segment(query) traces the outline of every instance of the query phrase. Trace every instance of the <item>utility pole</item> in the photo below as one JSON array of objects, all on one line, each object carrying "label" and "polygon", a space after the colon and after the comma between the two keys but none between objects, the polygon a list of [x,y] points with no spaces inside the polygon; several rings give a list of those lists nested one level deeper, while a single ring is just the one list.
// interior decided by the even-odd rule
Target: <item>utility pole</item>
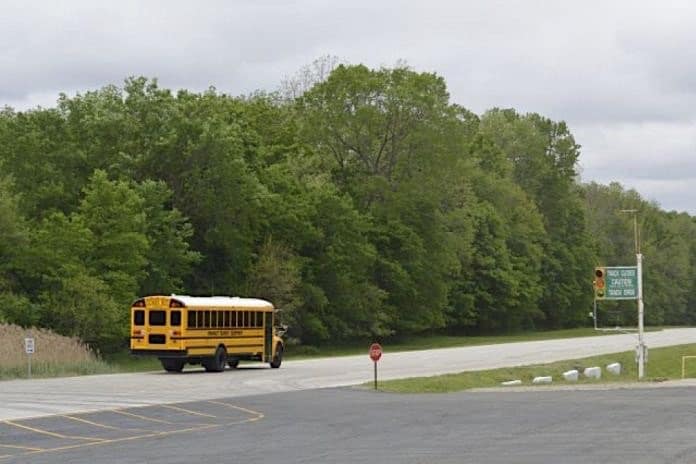
[{"label": "utility pole", "polygon": [[638,321],[638,345],[637,349],[638,371],[638,380],[645,378],[645,361],[647,348],[644,342],[644,314],[643,297],[642,274],[642,255],[640,249],[640,244],[637,220],[637,209],[628,209],[620,211],[623,213],[629,213],[633,215],[634,235],[634,245],[636,257],[637,287],[638,292],[637,299]]}]

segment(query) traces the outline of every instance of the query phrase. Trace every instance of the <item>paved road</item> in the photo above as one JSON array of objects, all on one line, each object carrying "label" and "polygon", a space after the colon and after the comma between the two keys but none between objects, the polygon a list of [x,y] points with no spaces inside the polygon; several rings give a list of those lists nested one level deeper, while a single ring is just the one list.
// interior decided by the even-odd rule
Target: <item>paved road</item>
[{"label": "paved road", "polygon": [[[373,375],[372,366],[366,351],[366,355],[287,362],[279,369],[270,369],[265,365],[237,369],[219,374],[203,373],[199,370],[172,375],[163,372],[107,375],[51,379],[0,381],[0,421],[49,415],[200,400],[239,397],[269,393],[353,385],[370,381]],[[389,353],[389,347],[385,346],[385,353],[379,364],[380,378],[387,379],[420,376],[555,361],[635,349],[636,336],[628,334],[492,345],[411,352]],[[650,348],[696,342],[696,329],[672,329],[646,333],[646,342]]]},{"label": "paved road", "polygon": [[111,411],[0,422],[0,464],[141,464],[260,462],[273,464],[378,462],[383,463],[567,463],[696,463],[696,407],[693,403],[694,388],[623,389],[599,391],[565,391],[474,393],[469,392],[440,395],[399,395],[347,387],[182,403]]}]

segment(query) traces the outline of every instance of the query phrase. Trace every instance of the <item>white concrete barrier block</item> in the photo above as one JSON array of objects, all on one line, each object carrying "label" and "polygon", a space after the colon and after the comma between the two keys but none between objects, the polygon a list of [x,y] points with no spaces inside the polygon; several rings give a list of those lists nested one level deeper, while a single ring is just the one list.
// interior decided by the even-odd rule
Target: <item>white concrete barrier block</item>
[{"label": "white concrete barrier block", "polygon": [[552,377],[550,376],[542,376],[538,377],[535,377],[533,380],[533,384],[543,384],[552,383]]},{"label": "white concrete barrier block", "polygon": [[511,381],[506,381],[501,383],[501,385],[506,386],[510,386],[519,385],[523,384],[521,380],[513,380]]},{"label": "white concrete barrier block", "polygon": [[621,364],[617,362],[617,363],[608,364],[606,367],[607,371],[611,373],[616,375],[620,375],[621,373]]},{"label": "white concrete barrier block", "polygon": [[583,373],[585,377],[590,378],[600,379],[601,377],[601,368],[599,367],[590,367],[585,369]]},{"label": "white concrete barrier block", "polygon": [[567,381],[574,382],[578,380],[579,374],[578,370],[570,370],[568,371],[567,371],[562,374],[563,378]]}]

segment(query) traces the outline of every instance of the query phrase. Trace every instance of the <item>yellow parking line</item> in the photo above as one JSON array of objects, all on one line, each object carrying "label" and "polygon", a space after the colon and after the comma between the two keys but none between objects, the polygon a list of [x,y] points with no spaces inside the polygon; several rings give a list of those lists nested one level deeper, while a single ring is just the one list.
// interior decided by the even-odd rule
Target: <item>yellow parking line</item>
[{"label": "yellow parking line", "polygon": [[144,429],[134,428],[117,427],[99,423],[95,422],[85,419],[69,415],[61,415],[58,417],[63,417],[72,420],[84,423],[98,427],[103,428],[115,430],[128,431],[141,431],[152,432]]},{"label": "yellow parking line", "polygon": [[139,419],[160,423],[172,425],[177,425],[174,423],[169,421],[157,419],[139,415],[137,414],[127,412],[120,410],[112,410],[111,412],[137,418]]},{"label": "yellow parking line", "polygon": [[25,446],[13,445],[0,444],[0,448],[5,448],[22,449],[26,450],[39,451],[44,450],[41,448],[29,447]]},{"label": "yellow parking line", "polygon": [[[86,443],[79,443],[53,448],[35,448],[15,446],[16,448],[30,450],[24,453],[12,455],[0,455],[0,459],[19,456],[26,456],[36,454],[42,454],[65,450],[129,441],[147,438],[160,437],[183,433],[252,422],[264,417],[263,413],[227,403],[214,401],[207,402],[221,405],[256,416],[251,418],[219,424],[197,424],[190,427],[168,431],[156,431],[145,434],[112,439],[69,436],[27,426],[9,421],[3,421],[3,423],[35,432],[59,438],[90,440]],[[173,425],[177,423],[147,417],[112,408],[111,412],[149,421]],[[159,405],[190,413],[209,417],[213,416],[168,405]],[[109,428],[111,427],[71,416],[61,415],[63,417]],[[1,446],[15,447],[12,445],[0,445]]]},{"label": "yellow parking line", "polygon": [[104,439],[91,437],[71,436],[65,435],[45,430],[31,427],[7,420],[3,422],[9,425],[28,430],[33,432],[50,436],[58,438],[67,439],[87,440],[92,441],[104,441]]},{"label": "yellow parking line", "polygon": [[213,418],[217,418],[217,416],[202,413],[171,405],[163,404],[158,405],[159,406],[170,409],[175,410],[186,413],[200,416]]},{"label": "yellow parking line", "polygon": [[207,424],[199,426],[169,431],[160,431],[153,433],[134,436],[111,439],[104,439],[98,442],[82,443],[47,449],[43,449],[39,451],[34,451],[26,453],[23,455],[43,454],[58,451],[81,448],[98,445],[110,444],[134,440],[146,438],[161,437],[185,432],[205,430],[211,428],[220,427],[220,424]]},{"label": "yellow parking line", "polygon": [[260,419],[264,417],[264,414],[260,412],[248,409],[238,406],[223,402],[215,401],[209,400],[211,401],[206,401],[209,403],[221,405],[234,409],[251,414],[257,416],[248,420],[250,421],[255,421]]}]

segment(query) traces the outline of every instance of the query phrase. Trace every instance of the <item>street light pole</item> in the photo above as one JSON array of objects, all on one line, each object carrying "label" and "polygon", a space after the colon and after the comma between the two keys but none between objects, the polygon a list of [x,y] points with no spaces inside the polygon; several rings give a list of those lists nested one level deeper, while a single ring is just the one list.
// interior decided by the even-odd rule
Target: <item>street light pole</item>
[{"label": "street light pole", "polygon": [[623,213],[630,213],[633,215],[634,231],[634,245],[636,257],[637,287],[638,292],[637,297],[638,323],[638,345],[637,349],[638,371],[638,380],[645,378],[645,363],[646,347],[644,341],[644,313],[643,296],[642,273],[642,255],[640,249],[640,245],[637,221],[637,209],[629,209],[620,211]]}]

